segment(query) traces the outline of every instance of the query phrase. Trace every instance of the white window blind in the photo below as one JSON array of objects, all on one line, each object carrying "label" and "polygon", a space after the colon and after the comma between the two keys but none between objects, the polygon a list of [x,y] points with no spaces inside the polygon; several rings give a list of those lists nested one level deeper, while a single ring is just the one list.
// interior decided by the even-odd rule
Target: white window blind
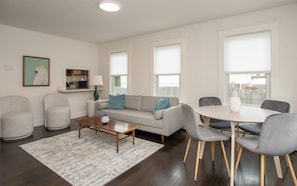
[{"label": "white window blind", "polygon": [[127,73],[127,62],[128,64],[127,53],[125,52],[121,52],[123,53],[115,53],[110,55],[110,75],[126,75]]},{"label": "white window blind", "polygon": [[230,36],[225,39],[225,73],[251,72],[269,72],[271,69],[271,34],[268,30],[264,32],[252,33],[240,35]]},{"label": "white window blind", "polygon": [[179,45],[172,45],[168,46],[156,47],[154,49],[154,73],[157,74],[179,74],[180,72],[181,50],[181,46]]},{"label": "white window blind", "polygon": [[180,80],[181,62],[181,44],[171,44],[173,45],[159,46],[154,48],[154,64],[155,86],[155,93],[153,93],[157,96],[178,97],[179,95]]}]

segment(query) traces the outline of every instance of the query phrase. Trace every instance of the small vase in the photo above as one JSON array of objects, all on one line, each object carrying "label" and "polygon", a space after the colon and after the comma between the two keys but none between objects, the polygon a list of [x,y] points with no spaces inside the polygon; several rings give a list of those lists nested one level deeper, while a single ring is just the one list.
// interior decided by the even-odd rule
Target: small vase
[{"label": "small vase", "polygon": [[102,125],[103,124],[108,124],[109,120],[109,118],[107,114],[104,114],[101,118]]},{"label": "small vase", "polygon": [[96,85],[95,84],[95,89],[93,94],[94,100],[95,101],[97,101],[99,98],[99,93]]},{"label": "small vase", "polygon": [[232,112],[239,112],[241,107],[241,101],[239,97],[238,98],[238,94],[237,91],[234,91],[233,90],[232,95],[229,100],[229,107]]}]

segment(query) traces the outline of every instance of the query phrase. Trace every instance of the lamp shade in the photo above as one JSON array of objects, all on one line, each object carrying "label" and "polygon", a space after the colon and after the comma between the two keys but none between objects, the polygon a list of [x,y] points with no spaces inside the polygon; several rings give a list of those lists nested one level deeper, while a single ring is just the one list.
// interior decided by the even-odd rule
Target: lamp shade
[{"label": "lamp shade", "polygon": [[103,83],[102,76],[100,75],[93,75],[95,76],[91,76],[89,80],[89,85],[103,85]]}]

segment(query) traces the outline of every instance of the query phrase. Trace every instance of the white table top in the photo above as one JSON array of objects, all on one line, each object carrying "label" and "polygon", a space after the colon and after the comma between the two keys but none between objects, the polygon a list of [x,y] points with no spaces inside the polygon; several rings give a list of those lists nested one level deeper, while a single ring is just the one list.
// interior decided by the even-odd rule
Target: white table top
[{"label": "white table top", "polygon": [[274,114],[278,114],[279,112],[261,108],[255,107],[242,106],[239,112],[231,112],[228,106],[202,106],[204,107],[199,107],[193,110],[199,114],[210,118],[211,118],[229,121],[237,122],[241,123],[246,122],[261,123],[270,115]]}]

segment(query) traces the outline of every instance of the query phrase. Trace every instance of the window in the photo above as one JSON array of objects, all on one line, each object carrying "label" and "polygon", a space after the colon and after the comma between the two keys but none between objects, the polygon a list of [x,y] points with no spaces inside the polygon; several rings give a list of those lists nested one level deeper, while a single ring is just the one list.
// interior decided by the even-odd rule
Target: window
[{"label": "window", "polygon": [[225,37],[224,46],[224,58],[227,92],[228,97],[230,97],[233,90],[237,90],[243,104],[253,104],[260,105],[264,100],[269,98],[271,66],[271,31],[264,31],[262,32],[251,33],[238,35],[233,35]]},{"label": "window", "polygon": [[155,88],[155,95],[158,96],[175,97],[179,97],[180,78],[180,74],[181,68],[180,70],[181,62],[181,45],[179,44],[174,44],[176,45],[159,46],[154,48],[154,66]]},{"label": "window", "polygon": [[122,52],[120,53],[114,53],[110,55],[110,74],[111,86],[110,93],[111,95],[122,94],[126,94],[127,92],[127,78],[128,56],[127,52]]}]

